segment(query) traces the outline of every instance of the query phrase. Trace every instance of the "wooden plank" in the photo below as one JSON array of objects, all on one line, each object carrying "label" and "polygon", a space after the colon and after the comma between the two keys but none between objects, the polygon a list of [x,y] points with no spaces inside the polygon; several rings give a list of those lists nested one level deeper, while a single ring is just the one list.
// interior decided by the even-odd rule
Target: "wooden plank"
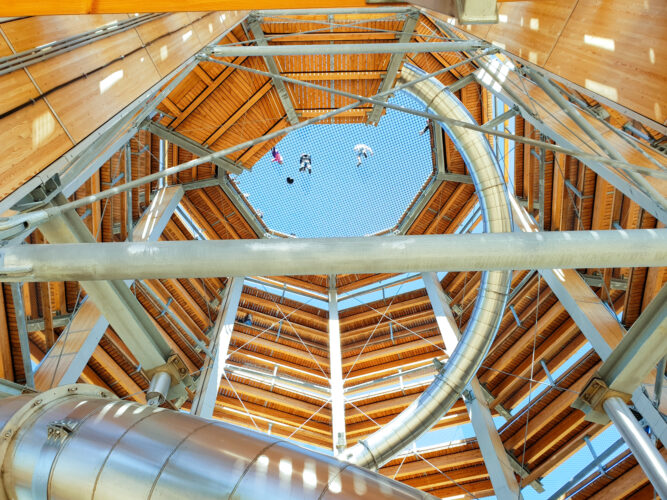
[{"label": "wooden plank", "polygon": [[588,382],[599,367],[600,362],[590,369],[569,387],[569,391],[564,391],[536,415],[531,415],[528,424],[507,439],[502,440],[508,450],[512,449],[517,453],[523,444],[524,440],[528,440],[539,431],[540,427],[569,407],[576,398],[579,392]]},{"label": "wooden plank", "polygon": [[[80,34],[84,32],[93,30],[116,21],[127,20],[128,15],[113,13],[109,15],[88,15],[84,16],[68,15],[57,17],[29,17],[8,22],[2,24],[2,29],[16,51],[20,52]],[[12,1],[12,5],[7,4],[3,5],[3,15],[11,15],[4,12],[7,7],[20,7]],[[119,12],[137,12],[135,11],[115,11]]]},{"label": "wooden plank", "polygon": [[[164,12],[177,12],[183,10],[184,5],[182,1],[168,0],[81,0],[63,4],[56,0],[44,0],[37,2],[30,0],[15,0],[10,4],[3,6],[3,13],[7,16],[81,14],[97,14],[119,12],[137,12],[141,13]],[[312,0],[259,0],[251,3],[246,0],[198,0],[196,7],[199,11],[257,9],[280,9],[313,8]],[[329,7],[333,8],[342,7],[366,7],[367,5],[364,0],[319,0],[317,6],[322,8]]]},{"label": "wooden plank", "polygon": [[665,82],[667,78],[667,56],[662,48],[667,42],[667,33],[664,27],[667,16],[667,2],[629,2],[622,0],[608,0],[602,3],[592,0],[579,0],[544,68],[577,84],[612,100],[660,123],[667,119],[667,108],[664,95]]},{"label": "wooden plank", "polygon": [[198,37],[194,35],[193,27],[189,26],[185,26],[176,32],[166,35],[147,46],[147,51],[161,77],[165,76],[197,51],[201,47],[201,43]]},{"label": "wooden plank", "polygon": [[499,6],[499,23],[490,26],[486,39],[496,43],[511,52],[535,64],[544,65],[552,51],[566,23],[578,0],[565,0],[557,2],[518,2],[504,3]]},{"label": "wooden plank", "polygon": [[[251,147],[239,157],[236,161],[238,163],[244,164],[248,163],[252,161],[253,156],[263,149],[268,149],[266,143],[261,142]],[[288,123],[286,117],[283,117],[269,128],[270,129],[264,131],[262,135],[265,135],[287,127]]]},{"label": "wooden plank", "polygon": [[[213,84],[208,87],[191,102],[180,115],[176,117],[177,118],[168,124],[170,128],[175,129],[211,94],[234,72],[234,68],[227,67],[213,80]],[[242,56],[241,58],[237,58],[232,61],[234,64],[241,65],[246,58]]]},{"label": "wooden plank", "polygon": [[[5,113],[36,98],[39,94],[37,89],[30,80],[27,74],[24,70],[20,70],[4,75],[0,75],[0,114]],[[4,42],[1,37],[0,42]]]},{"label": "wooden plank", "polygon": [[40,298],[44,320],[44,332],[47,352],[52,347],[55,341],[53,325],[53,318],[51,306],[51,300],[48,282],[43,282],[38,284],[40,289]]},{"label": "wooden plank", "polygon": [[[177,31],[191,23],[188,13],[182,12],[177,12],[151,21],[136,27],[135,30],[143,43],[147,44],[161,37]],[[166,11],[157,11],[161,13]]]},{"label": "wooden plank", "polygon": [[[476,448],[438,456],[427,456],[432,465],[440,469],[461,468],[484,462],[479,449]],[[398,479],[405,476],[411,476],[433,472],[435,471],[428,463],[415,457],[410,457],[399,467],[399,465],[390,465],[382,467],[379,472],[388,477],[395,477]]]},{"label": "wooden plank", "polygon": [[[199,38],[202,44],[209,44],[215,37],[224,32],[235,24],[241,21],[247,15],[247,11],[235,11],[225,10],[210,13],[201,17],[192,24],[193,29]],[[192,17],[198,13],[191,13]]]},{"label": "wooden plank", "polygon": [[[239,395],[255,398],[264,401],[268,401],[289,411],[297,412],[301,412],[308,417],[319,409],[318,405],[256,387],[244,384],[240,382],[231,381],[223,377],[220,384],[220,390],[231,390],[232,387]],[[331,418],[331,412],[329,408],[323,407],[314,418],[318,420]]]},{"label": "wooden plank", "polygon": [[116,59],[133,51],[142,46],[142,42],[134,30],[128,30],[52,58],[30,66],[29,71],[42,91],[45,92],[64,84],[81,75],[87,75]]},{"label": "wooden plank", "polygon": [[19,110],[3,118],[0,122],[0,157],[2,161],[0,165],[0,177],[3,181],[0,185],[0,198],[3,198],[33,177],[49,164],[59,157],[73,146],[60,125],[43,100],[38,100],[33,104]]},{"label": "wooden plank", "polygon": [[106,353],[102,347],[97,346],[92,356],[94,360],[102,365],[130,396],[131,399],[141,403],[146,404],[146,398],[145,394],[139,385],[121,368],[118,365],[110,355]]},{"label": "wooden plank", "polygon": [[4,291],[4,287],[0,286],[0,377],[10,381],[14,381],[13,363],[11,353],[11,347],[9,339],[9,331],[6,313]]},{"label": "wooden plank", "polygon": [[385,71],[341,71],[319,72],[315,71],[313,72],[289,72],[283,73],[283,76],[302,81],[332,81],[355,80],[379,80],[383,79],[386,73]]},{"label": "wooden plank", "polygon": [[[273,87],[272,81],[268,80],[262,87],[249,98],[246,102],[221,124],[219,128],[204,141],[204,145],[207,146],[216,142],[220,136],[221,136],[235,123]],[[212,84],[209,78],[208,86]]]},{"label": "wooden plank", "polygon": [[171,300],[169,304],[169,309],[183,321],[183,322],[198,339],[202,341],[207,341],[207,338],[199,326],[183,308],[177,300],[173,300],[172,296],[169,292],[159,280],[146,280],[142,283],[151,289],[160,299],[165,305]]},{"label": "wooden plank", "polygon": [[161,78],[151,62],[146,50],[140,50],[122,60],[71,84],[55,91],[49,97],[50,103],[74,139],[78,142],[117,113],[149,87]]},{"label": "wooden plank", "polygon": [[[639,464],[637,464],[600,490],[594,495],[590,497],[590,500],[615,500],[628,497],[633,491],[637,489],[648,481],[646,475]],[[663,457],[667,459],[667,448],[663,448],[659,451]]]}]

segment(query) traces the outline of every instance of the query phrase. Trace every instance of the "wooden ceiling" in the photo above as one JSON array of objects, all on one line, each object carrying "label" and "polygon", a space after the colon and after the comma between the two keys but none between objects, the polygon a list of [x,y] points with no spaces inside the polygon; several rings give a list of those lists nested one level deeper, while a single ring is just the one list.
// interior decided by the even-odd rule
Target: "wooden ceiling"
[{"label": "wooden ceiling", "polygon": [[[553,293],[536,273],[523,271],[512,274],[512,295],[492,347],[478,373],[495,413],[508,419],[499,430],[503,443],[524,469],[520,481],[525,485],[544,477],[584,445],[583,437],[597,436],[605,427],[585,421],[581,412],[569,406],[601,362],[593,350],[581,355],[587,341]],[[274,285],[267,289],[249,281],[244,286],[230,348],[228,376],[221,382],[215,418],[331,450],[331,409],[328,403],[328,310],[308,303],[314,297],[325,298],[329,285],[327,276],[268,277]],[[340,310],[343,371],[348,400],[346,411],[347,444],[356,443],[396,416],[427,387],[426,378],[434,374],[433,358],[444,358],[442,340],[425,290],[419,286],[416,290],[388,292],[388,297]],[[160,103],[155,122],[216,152],[289,125],[285,108],[270,78],[203,61]],[[546,155],[544,183],[544,228],[551,231],[657,227],[656,220],[574,157]],[[215,319],[226,277],[211,279],[181,279],[136,281],[132,290],[148,313],[154,318],[193,374],[202,367],[204,357],[182,326],[203,342]],[[411,452],[382,467],[382,473],[441,497],[492,495],[492,487],[474,437],[419,452],[444,475]],[[269,231],[238,190],[229,195],[216,180],[227,175],[210,162],[168,178],[167,183],[187,188],[180,206],[209,239],[257,239],[256,224]],[[337,26],[308,35],[301,32],[321,29],[327,17],[264,18],[260,28],[278,44],[372,43],[395,40],[405,20],[383,16],[336,16]],[[389,55],[276,57],[282,75],[368,96],[375,95],[387,71]],[[76,282],[26,283],[23,287],[32,358],[38,364],[63,332],[85,294]],[[614,311],[628,329],[667,280],[665,268],[580,269],[601,301]],[[108,388],[119,396],[145,402],[148,377],[113,329],[109,327],[80,380]],[[407,229],[408,234],[454,233],[472,212],[477,201],[472,184],[443,180]],[[615,458],[609,476],[589,479],[577,497],[642,498],[653,491],[633,459],[624,452]],[[24,380],[16,318],[9,284],[0,288],[0,376],[23,384]],[[128,234],[125,194],[78,209],[86,225],[101,242],[124,241]],[[514,193],[533,216],[539,216],[539,164],[531,149],[518,144],[514,150]],[[477,295],[481,273],[448,273],[440,283],[450,297],[461,329],[465,329]],[[349,99],[287,83],[290,101],[301,121],[349,103]],[[158,171],[159,138],[141,130],[130,142],[132,180]],[[118,152],[71,197],[76,199],[109,188],[125,168],[125,156]],[[474,82],[456,92],[477,122],[484,123],[492,117],[489,93]],[[460,53],[408,55],[406,61],[433,72],[466,57]],[[392,278],[392,274],[335,276],[338,293],[350,292]],[[229,160],[248,170],[278,142],[277,138],[229,155]],[[138,220],[159,187],[156,182],[132,191],[132,220]],[[197,238],[179,215],[173,215],[160,238],[168,241]],[[468,174],[464,163],[449,137],[443,134],[445,163],[448,173]],[[464,403],[460,399],[434,428],[441,429],[470,422]],[[447,36],[427,18],[421,15],[412,41],[422,41],[431,35]],[[329,120],[334,123],[363,123],[370,108],[363,106]],[[176,165],[194,158],[193,153],[169,143],[168,165]],[[471,63],[437,77],[450,85],[476,69]],[[239,24],[220,43],[244,43],[249,37]],[[233,63],[267,71],[261,58],[235,58]],[[535,130],[517,116],[515,133],[535,138]],[[567,365],[553,387],[537,360],[543,360],[551,373]],[[44,239],[37,229],[28,239],[28,244],[43,244]],[[620,127],[625,121],[612,110],[610,124]],[[152,298],[151,291],[169,306],[167,312]],[[240,322],[250,312],[253,325]],[[279,293],[281,288],[306,294]]]}]

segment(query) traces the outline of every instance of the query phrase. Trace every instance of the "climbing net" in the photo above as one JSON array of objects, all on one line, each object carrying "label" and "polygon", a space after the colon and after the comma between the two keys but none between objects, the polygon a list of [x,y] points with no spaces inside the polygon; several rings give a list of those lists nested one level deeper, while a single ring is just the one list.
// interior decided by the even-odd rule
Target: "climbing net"
[{"label": "climbing net", "polygon": [[[249,171],[234,179],[237,185],[271,229],[301,237],[347,237],[371,234],[393,227],[433,171],[429,130],[421,134],[427,124],[423,118],[393,110],[388,110],[377,127],[360,124],[344,124],[310,125],[289,134],[275,146],[283,165],[274,160],[276,153],[269,152]],[[406,92],[399,92],[390,100],[394,104],[414,109],[423,109],[423,105]],[[307,168],[300,171],[302,154],[308,154],[312,160],[312,173]]]}]

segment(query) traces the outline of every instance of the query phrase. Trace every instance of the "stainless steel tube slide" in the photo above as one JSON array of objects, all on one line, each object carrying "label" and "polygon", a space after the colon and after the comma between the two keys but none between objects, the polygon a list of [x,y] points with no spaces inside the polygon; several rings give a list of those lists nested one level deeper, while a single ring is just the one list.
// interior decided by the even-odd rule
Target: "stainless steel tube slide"
[{"label": "stainless steel tube slide", "polygon": [[[427,389],[400,414],[389,423],[363,441],[343,452],[340,457],[361,466],[377,469],[428,430],[451,408],[480,366],[498,329],[506,302],[510,280],[510,271],[491,271],[483,274],[476,303],[467,327],[453,353]],[[489,232],[506,233],[513,229],[505,183],[487,140],[481,133],[467,129],[453,128],[440,124],[456,144],[471,173],[481,207],[485,230]],[[432,78],[413,85],[411,91],[439,115],[474,123],[463,104],[448,90]],[[423,72],[405,65],[400,76],[403,83],[417,79]]]},{"label": "stainless steel tube slide", "polygon": [[61,387],[39,394],[17,396],[0,400],[0,459],[2,463],[2,484],[0,499],[99,500],[215,500],[254,500],[268,498],[272,500],[312,499],[331,500],[365,499],[427,500],[435,497],[364,469],[265,435],[179,412],[123,401],[98,387],[81,384]]}]

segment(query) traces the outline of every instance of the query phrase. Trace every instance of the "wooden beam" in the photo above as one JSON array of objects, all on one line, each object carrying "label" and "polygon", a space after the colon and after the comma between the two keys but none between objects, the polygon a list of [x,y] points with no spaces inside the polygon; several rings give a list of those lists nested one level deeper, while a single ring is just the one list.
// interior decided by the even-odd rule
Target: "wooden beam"
[{"label": "wooden beam", "polygon": [[[609,483],[603,488],[599,490],[596,494],[590,497],[590,500],[615,500],[623,498],[634,497],[630,494],[648,481],[646,475],[639,464],[637,464]],[[662,457],[667,459],[667,448],[662,447],[661,452]]]},{"label": "wooden beam", "polygon": [[205,147],[213,144],[247,112],[266,94],[270,91],[273,86],[271,80],[267,80],[265,84],[250,97],[248,98],[246,102],[221,124],[219,128],[208,137],[203,143]]},{"label": "wooden beam", "polygon": [[[441,456],[433,455],[438,452],[422,453],[434,466],[444,470],[467,467],[482,463],[484,462],[480,450],[476,448],[445,454],[448,448],[444,448]],[[422,474],[427,474],[435,471],[429,464],[415,456],[410,456],[400,465],[387,465],[382,467],[379,472],[388,477],[392,477],[396,476],[397,479],[407,476],[414,476]],[[470,440],[467,444],[471,446],[475,444],[475,440]]]},{"label": "wooden beam", "polygon": [[4,287],[0,283],[0,377],[10,381],[14,381],[14,376],[13,363],[11,353],[11,349],[9,337],[9,332],[5,306]]},{"label": "wooden beam", "polygon": [[[261,142],[251,147],[236,160],[242,164],[247,163],[252,156],[258,151],[263,148],[267,148],[265,142]],[[271,133],[281,129],[286,128],[287,124],[287,120],[285,116],[280,119],[267,130],[262,134],[265,135]]]},{"label": "wooden beam", "polygon": [[299,412],[307,417],[311,417],[316,411],[318,413],[312,418],[316,421],[328,421],[331,417],[331,410],[325,406],[320,410],[320,404],[316,404],[312,403],[257,387],[250,386],[243,383],[230,380],[223,378],[220,383],[220,390],[226,390],[234,393],[261,401],[270,403],[292,412]]},{"label": "wooden beam", "polygon": [[570,386],[566,389],[570,389],[562,392],[557,397],[536,415],[531,415],[528,424],[520,429],[513,435],[503,441],[507,450],[516,450],[520,448],[525,440],[528,440],[539,431],[542,426],[548,421],[557,416],[570,406],[583,388],[594,374],[601,363],[597,363]]},{"label": "wooden beam", "polygon": [[[202,91],[178,116],[167,125],[172,129],[176,129],[200,104],[212,93],[233,73],[235,69],[230,67],[226,67],[212,82],[212,84]],[[233,60],[233,63],[240,66],[247,57],[240,57]]]}]

